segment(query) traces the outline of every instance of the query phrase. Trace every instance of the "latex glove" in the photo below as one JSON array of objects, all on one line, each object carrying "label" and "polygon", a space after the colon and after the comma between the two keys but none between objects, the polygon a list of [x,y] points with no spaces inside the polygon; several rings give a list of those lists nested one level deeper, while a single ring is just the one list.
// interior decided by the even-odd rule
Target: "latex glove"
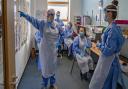
[{"label": "latex glove", "polygon": [[21,11],[18,11],[20,15],[20,17],[24,17],[25,15],[25,13]]}]

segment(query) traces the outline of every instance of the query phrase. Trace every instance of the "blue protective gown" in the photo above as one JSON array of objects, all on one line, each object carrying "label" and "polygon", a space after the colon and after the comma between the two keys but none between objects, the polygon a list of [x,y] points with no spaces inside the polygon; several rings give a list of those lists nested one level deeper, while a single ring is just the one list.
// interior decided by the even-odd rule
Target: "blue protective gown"
[{"label": "blue protective gown", "polygon": [[85,53],[87,52],[82,50],[85,50],[87,48],[91,48],[92,44],[90,39],[86,38],[85,43],[83,49],[81,49],[79,45],[80,43],[79,39],[80,41],[80,36],[78,36],[74,39],[73,46],[73,53],[83,55],[81,54],[87,55],[89,55]]},{"label": "blue protective gown", "polygon": [[[99,49],[100,47],[101,53],[101,54],[99,58],[98,63],[97,65],[91,81],[89,87],[89,89],[116,89],[117,84],[118,80],[118,78],[120,78],[122,82],[122,86],[123,84],[121,72],[119,61],[119,58],[118,53],[119,53],[124,42],[124,38],[122,34],[122,32],[120,28],[120,27],[117,26],[115,22],[114,22],[109,26],[107,27],[102,36],[102,40],[100,44],[98,44]],[[124,85],[123,88],[124,89],[125,89]]]},{"label": "blue protective gown", "polygon": [[61,50],[61,46],[64,41],[63,39],[64,37],[63,28],[64,24],[62,20],[58,18],[55,19],[55,20],[57,23],[57,28],[59,31],[59,36],[57,44],[57,47],[59,51]]},{"label": "blue protective gown", "polygon": [[91,40],[85,37],[83,39],[79,36],[78,36],[74,39],[73,46],[73,51],[74,55],[76,58],[80,69],[83,74],[89,72],[89,70],[93,70],[94,69],[93,66],[93,61],[91,57],[88,49],[91,48],[92,44],[91,45]]},{"label": "blue protective gown", "polygon": [[64,38],[71,38],[73,34],[73,29],[72,28],[68,29],[70,28],[66,28],[64,32]]},{"label": "blue protective gown", "polygon": [[64,26],[64,24],[62,20],[57,18],[55,20],[59,25],[60,26]]},{"label": "blue protective gown", "polygon": [[35,34],[35,38],[37,43],[40,43],[41,41],[41,35],[40,31],[37,31]]},{"label": "blue protective gown", "polygon": [[39,58],[41,67],[42,75],[44,78],[48,78],[55,75],[55,71],[56,67],[57,58],[56,45],[58,37],[58,29],[56,29],[56,25],[54,21],[52,22],[50,22],[43,20],[40,21],[36,19],[35,18],[28,15],[22,12],[20,12],[20,15],[26,19],[28,21],[37,29],[40,31],[41,41],[39,47]]}]

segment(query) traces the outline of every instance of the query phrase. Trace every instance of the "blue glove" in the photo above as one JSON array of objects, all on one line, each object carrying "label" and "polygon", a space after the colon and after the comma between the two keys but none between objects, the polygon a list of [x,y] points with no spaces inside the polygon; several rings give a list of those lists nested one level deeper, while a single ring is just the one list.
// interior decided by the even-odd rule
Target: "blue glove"
[{"label": "blue glove", "polygon": [[25,13],[21,11],[18,11],[20,15],[20,17],[24,17],[25,15]]}]

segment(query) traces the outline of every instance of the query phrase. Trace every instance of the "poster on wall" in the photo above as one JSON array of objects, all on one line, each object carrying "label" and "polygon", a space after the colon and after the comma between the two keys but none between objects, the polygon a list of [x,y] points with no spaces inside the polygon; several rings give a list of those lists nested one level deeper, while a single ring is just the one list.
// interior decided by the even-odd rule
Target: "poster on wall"
[{"label": "poster on wall", "polygon": [[23,11],[29,13],[30,11],[30,2],[27,1],[29,0],[15,0],[14,3],[15,1],[14,6],[14,12],[15,26],[14,25],[15,29],[15,49],[16,53],[19,49],[20,51],[20,49],[27,41],[28,35],[28,31],[29,27],[27,26],[29,26],[27,21],[19,16],[19,12],[17,11]]}]

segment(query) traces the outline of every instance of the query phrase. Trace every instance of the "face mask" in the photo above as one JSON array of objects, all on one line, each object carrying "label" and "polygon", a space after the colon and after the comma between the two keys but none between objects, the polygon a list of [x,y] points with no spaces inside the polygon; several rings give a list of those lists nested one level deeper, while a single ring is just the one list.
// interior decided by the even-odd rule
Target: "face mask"
[{"label": "face mask", "polygon": [[84,32],[80,32],[79,35],[80,33],[80,37],[84,37]]},{"label": "face mask", "polygon": [[56,16],[59,20],[60,16],[60,15],[56,15]]},{"label": "face mask", "polygon": [[71,25],[69,24],[67,24],[67,28],[70,29],[71,27]]},{"label": "face mask", "polygon": [[51,22],[53,21],[49,18],[47,18],[48,23],[49,22]]}]

